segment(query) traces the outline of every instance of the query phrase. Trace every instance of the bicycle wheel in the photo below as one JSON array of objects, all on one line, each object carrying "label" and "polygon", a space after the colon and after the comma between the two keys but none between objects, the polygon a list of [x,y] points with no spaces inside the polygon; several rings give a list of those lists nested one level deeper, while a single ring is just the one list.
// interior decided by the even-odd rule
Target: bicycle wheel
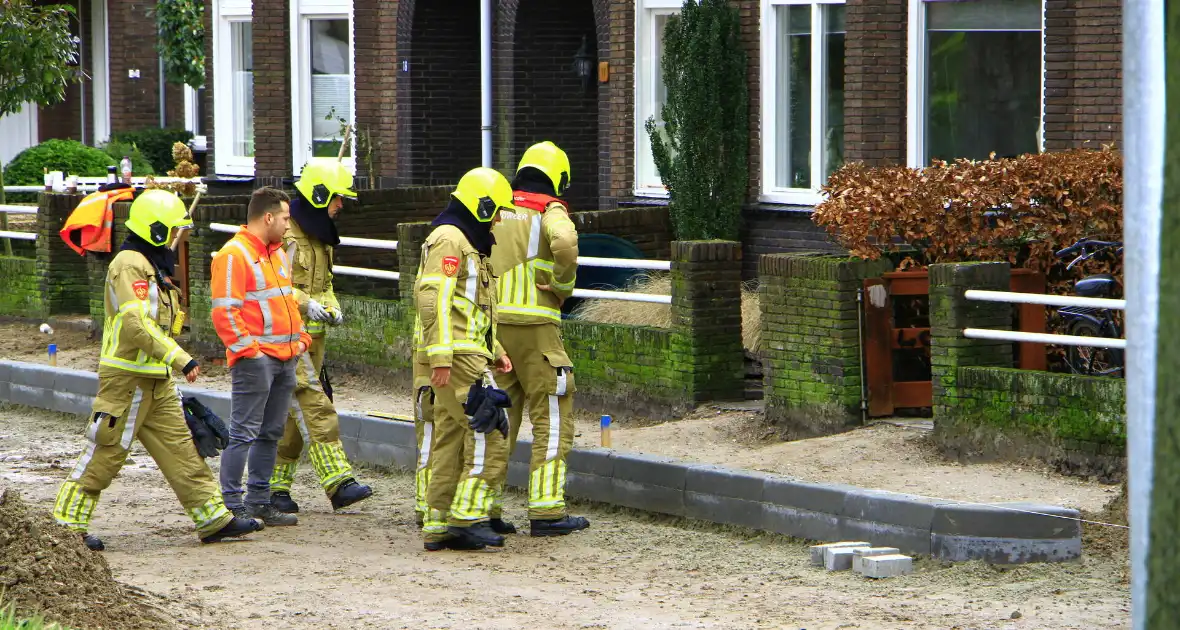
[{"label": "bicycle wheel", "polygon": [[[1122,350],[1110,348],[1079,346],[1066,346],[1066,359],[1072,372],[1076,374],[1100,376],[1108,376],[1121,374],[1124,366],[1124,354]],[[1079,319],[1071,322],[1067,329],[1067,334],[1077,336],[1117,338],[1117,330],[1109,330],[1104,333],[1091,321]]]}]

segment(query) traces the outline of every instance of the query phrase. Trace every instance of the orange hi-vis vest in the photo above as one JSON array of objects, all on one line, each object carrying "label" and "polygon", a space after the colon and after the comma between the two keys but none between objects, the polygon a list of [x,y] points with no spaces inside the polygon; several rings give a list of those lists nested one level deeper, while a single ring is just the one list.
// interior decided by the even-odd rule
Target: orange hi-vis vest
[{"label": "orange hi-vis vest", "polygon": [[103,252],[111,252],[111,238],[113,223],[113,205],[117,202],[133,199],[134,189],[128,187],[92,193],[86,196],[69,216],[60,232],[61,237],[69,247],[82,256],[86,251]]},{"label": "orange hi-vis vest", "polygon": [[232,367],[240,358],[256,356],[259,352],[283,361],[289,360],[296,355],[300,341],[310,348],[311,337],[304,329],[292,283],[291,262],[279,243],[267,245],[242,226],[241,230],[215,254],[211,268],[212,300],[212,318],[215,329],[226,348],[227,364]]}]

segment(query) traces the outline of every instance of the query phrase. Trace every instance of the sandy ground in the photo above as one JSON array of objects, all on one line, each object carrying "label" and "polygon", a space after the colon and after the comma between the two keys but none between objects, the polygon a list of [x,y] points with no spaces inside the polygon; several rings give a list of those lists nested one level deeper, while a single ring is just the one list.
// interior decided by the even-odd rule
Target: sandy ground
[{"label": "sandy ground", "polygon": [[[149,592],[185,628],[807,628],[938,629],[1129,628],[1129,599],[1125,559],[1087,556],[1080,562],[1001,569],[972,562],[948,567],[923,559],[912,576],[877,582],[848,573],[831,574],[808,566],[805,543],[599,506],[574,506],[593,520],[592,529],[564,539],[536,539],[513,535],[504,551],[425,554],[413,520],[410,477],[367,469],[363,474],[377,494],[350,513],[331,515],[325,497],[313,495],[309,465],[301,471],[303,510],[297,528],[269,528],[240,542],[200,546],[154,463],[136,444],[124,470],[103,497],[91,530],[103,537],[116,579]],[[29,503],[46,511],[84,442],[79,419],[44,411],[0,406],[0,487],[17,487]],[[508,517],[523,524],[522,497],[510,497]]]},{"label": "sandy ground", "polygon": [[[625,409],[620,412],[612,432],[614,449],[663,455],[682,459],[785,474],[811,481],[842,483],[938,498],[985,503],[1012,501],[1033,501],[1098,512],[1117,492],[1117,486],[1059,475],[1041,465],[985,464],[964,465],[942,459],[927,444],[930,422],[907,420],[879,423],[840,435],[786,443],[776,440],[759,412],[726,410],[709,405],[680,420],[653,425],[641,422],[629,423]],[[391,388],[355,374],[339,373],[332,376],[337,408],[363,412],[378,411],[410,416],[413,411],[409,387]],[[50,338],[37,332],[34,324],[0,324],[0,357],[46,363],[45,346]],[[93,370],[97,367],[98,339],[88,340],[86,334],[61,327],[52,335],[59,348],[58,366]],[[596,446],[600,444],[599,418],[579,413],[576,446]],[[211,389],[230,391],[228,371],[204,360],[202,378],[195,384]]]}]

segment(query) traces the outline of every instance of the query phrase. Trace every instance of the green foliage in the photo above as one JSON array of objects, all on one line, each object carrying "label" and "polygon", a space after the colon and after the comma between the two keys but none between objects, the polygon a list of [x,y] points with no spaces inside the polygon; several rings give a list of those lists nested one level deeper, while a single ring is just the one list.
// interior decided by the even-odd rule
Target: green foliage
[{"label": "green foliage", "polygon": [[45,621],[43,617],[39,616],[27,619],[23,618],[18,618],[14,605],[10,603],[0,609],[0,630],[70,630],[62,626]]},{"label": "green foliage", "polygon": [[187,84],[195,89],[203,86],[205,81],[204,31],[204,3],[198,0],[161,0],[156,4],[155,12],[160,34],[157,44],[157,49],[163,57],[165,74],[168,81],[178,84]]},{"label": "green foliage", "polygon": [[12,185],[42,185],[45,167],[51,171],[58,170],[74,175],[90,177],[106,176],[108,166],[117,165],[117,161],[102,150],[87,146],[77,141],[53,139],[29,148],[18,154],[7,166],[4,170],[5,179]]},{"label": "green foliage", "polygon": [[50,105],[64,101],[66,87],[78,78],[72,65],[77,59],[76,41],[70,32],[70,17],[74,11],[73,7],[62,4],[35,6],[31,0],[3,0],[3,9],[0,13],[0,117],[20,112],[23,104],[31,102],[41,105]]},{"label": "green foliage", "polygon": [[646,128],[651,138],[654,159],[662,180],[671,197],[671,216],[676,238],[682,240],[713,239],[738,240],[741,212],[748,180],[748,119],[747,56],[740,38],[740,13],[725,0],[685,0],[680,15],[670,19],[664,33],[663,77],[667,90],[667,101],[661,112],[665,127],[661,130],[653,117],[646,120]]},{"label": "green foliage", "polygon": [[112,134],[110,142],[133,144],[139,149],[151,164],[155,174],[164,174],[175,167],[175,162],[172,156],[172,147],[175,142],[188,143],[193,137],[191,132],[181,129],[150,127],[143,129]]},{"label": "green foliage", "polygon": [[132,162],[133,175],[137,177],[156,174],[152,164],[143,153],[136,145],[124,142],[111,141],[100,147],[105,153],[117,161],[121,161],[124,156],[129,156]]}]

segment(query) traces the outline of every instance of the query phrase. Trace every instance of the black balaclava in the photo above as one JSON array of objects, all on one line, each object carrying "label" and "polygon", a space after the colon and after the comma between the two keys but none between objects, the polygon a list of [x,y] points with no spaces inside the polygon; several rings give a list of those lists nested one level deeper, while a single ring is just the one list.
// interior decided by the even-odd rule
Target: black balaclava
[{"label": "black balaclava", "polygon": [[526,167],[517,173],[511,184],[514,191],[519,191],[531,193],[548,195],[552,197],[557,197],[555,188],[551,179],[541,171],[533,167]]},{"label": "black balaclava", "polygon": [[329,215],[327,208],[315,208],[301,193],[294,196],[290,203],[290,211],[291,217],[303,231],[328,246],[335,247],[339,245],[340,239],[335,222]]},{"label": "black balaclava", "polygon": [[176,255],[167,244],[157,246],[150,243],[134,233],[129,233],[119,250],[127,250],[137,251],[146,257],[157,270],[167,277],[175,274]]},{"label": "black balaclava", "polygon": [[432,222],[431,226],[452,225],[461,230],[471,244],[485,257],[491,255],[491,248],[496,243],[491,231],[493,222],[482,223],[460,202],[452,197],[445,210]]}]

